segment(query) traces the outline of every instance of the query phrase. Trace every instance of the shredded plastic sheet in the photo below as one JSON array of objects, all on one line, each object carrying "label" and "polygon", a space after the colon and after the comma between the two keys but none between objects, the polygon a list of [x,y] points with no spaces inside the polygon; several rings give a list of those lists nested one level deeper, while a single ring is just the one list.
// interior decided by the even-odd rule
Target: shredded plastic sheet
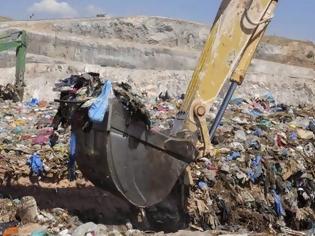
[{"label": "shredded plastic sheet", "polygon": [[103,85],[101,94],[97,97],[95,101],[94,101],[89,109],[88,114],[91,121],[96,123],[100,123],[104,120],[105,112],[107,111],[108,107],[109,99],[112,92],[112,86],[111,82],[107,80],[104,85]]}]

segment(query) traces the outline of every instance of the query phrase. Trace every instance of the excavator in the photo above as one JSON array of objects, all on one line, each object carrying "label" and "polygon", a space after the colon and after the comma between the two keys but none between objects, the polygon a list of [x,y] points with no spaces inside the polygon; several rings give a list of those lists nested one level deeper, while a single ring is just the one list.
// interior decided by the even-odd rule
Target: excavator
[{"label": "excavator", "polygon": [[[211,159],[213,152],[212,139],[237,86],[242,84],[247,70],[255,53],[256,49],[273,17],[278,1],[274,0],[222,0],[222,2],[201,55],[186,92],[184,100],[175,118],[173,127],[169,130],[159,131],[148,129],[144,123],[137,119],[132,119],[121,103],[115,98],[110,99],[109,107],[105,114],[103,122],[99,124],[93,124],[92,128],[87,131],[82,130],[78,119],[72,119],[72,131],[76,136],[76,145],[75,156],[78,165],[83,174],[96,185],[121,197],[137,208],[150,224],[158,223],[159,220],[152,209],[161,208],[169,206],[178,209],[177,213],[182,211],[183,207],[182,203],[183,193],[187,183],[186,179],[189,172],[187,167],[201,157],[207,157]],[[207,123],[206,116],[211,106],[220,93],[228,84],[228,89],[215,117],[211,125]],[[179,219],[175,217],[167,222],[179,227]]]},{"label": "excavator", "polygon": [[26,36],[26,32],[24,31],[17,31],[9,34],[0,36],[0,52],[5,51],[12,49],[16,49],[16,67],[15,82],[14,86],[11,86],[10,84],[6,86],[10,93],[16,93],[16,96],[13,96],[13,100],[19,101],[23,101],[24,89],[25,85],[24,80],[25,67],[26,51],[27,43]]}]

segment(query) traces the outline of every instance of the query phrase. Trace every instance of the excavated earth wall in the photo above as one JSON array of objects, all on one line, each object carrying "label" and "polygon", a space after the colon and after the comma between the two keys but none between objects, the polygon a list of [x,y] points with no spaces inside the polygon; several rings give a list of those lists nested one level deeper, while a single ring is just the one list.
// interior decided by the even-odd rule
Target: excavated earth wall
[{"label": "excavated earth wall", "polygon": [[[18,29],[25,29],[28,33],[28,60],[26,79],[28,96],[34,96],[34,90],[38,90],[38,85],[43,86],[39,89],[45,92],[44,98],[53,99],[55,94],[50,89],[54,81],[65,77],[71,73],[78,73],[93,70],[101,73],[103,77],[115,80],[132,82],[155,95],[162,91],[168,90],[173,95],[184,93],[207,36],[210,26],[197,23],[157,17],[106,17],[104,18],[67,20],[15,22],[8,22],[0,24],[0,31],[6,32]],[[273,37],[265,37],[256,54],[256,58],[248,71],[246,80],[236,93],[243,96],[250,96],[262,94],[271,91],[278,101],[293,104],[307,103],[312,104],[314,100],[315,88],[315,45],[310,42],[303,42]],[[0,79],[4,82],[13,80],[14,53],[0,54],[0,66],[2,71]]]}]

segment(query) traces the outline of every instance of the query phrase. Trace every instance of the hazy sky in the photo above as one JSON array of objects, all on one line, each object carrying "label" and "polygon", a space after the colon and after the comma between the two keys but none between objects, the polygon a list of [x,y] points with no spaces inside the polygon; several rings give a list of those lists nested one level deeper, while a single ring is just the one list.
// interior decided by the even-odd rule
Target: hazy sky
[{"label": "hazy sky", "polygon": [[[34,14],[33,19],[44,19],[49,18],[93,16],[98,13],[104,13],[115,16],[138,15],[151,15],[185,19],[211,24],[219,6],[220,0],[1,0],[0,16],[8,16],[17,19],[24,20],[28,19],[30,15]],[[279,6],[276,12],[276,15],[269,30],[269,34],[299,39],[315,41],[315,0],[279,0]]]}]

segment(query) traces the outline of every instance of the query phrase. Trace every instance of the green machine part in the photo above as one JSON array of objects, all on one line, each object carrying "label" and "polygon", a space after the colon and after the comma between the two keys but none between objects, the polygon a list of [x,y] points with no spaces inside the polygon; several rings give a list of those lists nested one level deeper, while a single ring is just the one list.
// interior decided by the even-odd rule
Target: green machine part
[{"label": "green machine part", "polygon": [[26,60],[26,50],[27,46],[26,33],[25,31],[18,31],[5,36],[0,37],[0,52],[2,51],[6,51],[12,49],[16,49],[16,72],[15,87],[21,101],[23,100],[24,90],[25,85],[24,81],[24,77]]}]

